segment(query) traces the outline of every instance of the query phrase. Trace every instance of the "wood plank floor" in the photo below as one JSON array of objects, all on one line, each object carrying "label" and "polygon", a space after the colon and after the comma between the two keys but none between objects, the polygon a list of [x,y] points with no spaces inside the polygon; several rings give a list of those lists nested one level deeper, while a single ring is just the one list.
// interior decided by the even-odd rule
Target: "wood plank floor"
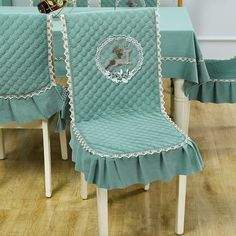
[{"label": "wood plank floor", "polygon": [[[7,236],[27,235],[32,236],[42,235],[59,236],[75,235],[80,236],[98,236],[95,185],[89,185],[89,200],[81,200],[79,194],[80,181],[78,173],[74,171],[74,166],[71,160],[66,161],[60,160],[59,139],[57,134],[51,134],[52,152],[53,190],[53,197],[47,200],[44,196],[43,153],[41,131],[14,131],[9,130],[5,131],[7,159],[0,161],[0,236]],[[236,105],[228,105],[201,104],[193,101],[191,108],[190,129],[189,135],[199,145],[205,164],[205,170],[190,177],[188,179],[185,230],[185,236],[236,236]],[[109,212],[110,236],[168,236],[175,235],[174,231],[176,200],[176,178],[169,183],[157,182],[151,184],[150,191],[144,192],[141,185],[136,185],[124,190],[114,190],[109,192]]]}]

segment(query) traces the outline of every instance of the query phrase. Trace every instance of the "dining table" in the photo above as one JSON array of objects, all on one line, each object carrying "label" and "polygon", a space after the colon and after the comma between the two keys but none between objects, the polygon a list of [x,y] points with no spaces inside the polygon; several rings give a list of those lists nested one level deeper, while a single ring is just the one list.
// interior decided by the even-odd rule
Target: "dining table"
[{"label": "dining table", "polygon": [[[206,82],[210,80],[207,70],[191,21],[190,17],[186,8],[168,7],[160,7],[161,52],[161,58],[162,78],[174,78],[174,99],[175,121],[181,129],[187,133],[188,131],[189,116],[190,106],[188,98],[188,92],[192,87]],[[65,60],[62,33],[62,26],[59,18],[60,14],[73,14],[84,13],[92,11],[102,11],[111,10],[111,8],[85,7],[66,7],[63,9],[53,13],[53,41],[55,56],[55,71],[57,77],[65,77],[66,75]],[[0,7],[0,14],[41,14],[36,7],[4,7]]]}]

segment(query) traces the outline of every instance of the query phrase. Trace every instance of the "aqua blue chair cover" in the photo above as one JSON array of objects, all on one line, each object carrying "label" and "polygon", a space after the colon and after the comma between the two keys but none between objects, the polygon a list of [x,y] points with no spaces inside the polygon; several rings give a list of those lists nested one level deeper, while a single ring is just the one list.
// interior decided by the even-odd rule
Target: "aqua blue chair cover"
[{"label": "aqua blue chair cover", "polygon": [[231,59],[225,60],[206,60],[206,65],[211,81],[204,83],[205,84],[196,85],[189,90],[189,100],[197,100],[204,103],[236,103],[236,57]]},{"label": "aqua blue chair cover", "polygon": [[11,6],[12,5],[12,1],[10,0],[0,0],[0,6]]},{"label": "aqua blue chair cover", "polygon": [[[34,120],[49,119],[53,114],[62,112],[66,102],[66,91],[61,87],[56,85],[53,66],[52,41],[51,16],[40,14],[2,14],[0,17],[0,31],[4,33],[0,33],[0,92],[0,124],[4,124],[13,121],[19,123],[30,122]],[[63,128],[60,122],[58,128]]]},{"label": "aqua blue chair cover", "polygon": [[160,39],[159,24],[156,20],[155,10],[146,8],[129,10],[122,8],[115,11],[80,13],[60,16],[64,26],[63,34],[70,94],[71,116],[71,138],[72,158],[75,163],[75,169],[84,173],[88,183],[95,183],[97,187],[106,189],[123,188],[136,183],[147,184],[156,180],[168,180],[177,175],[188,175],[201,170],[203,166],[202,160],[197,146],[170,120],[165,111],[161,83]]},{"label": "aqua blue chair cover", "polygon": [[101,7],[115,7],[113,6],[120,7],[155,7],[157,4],[158,3],[154,0],[101,0]]}]

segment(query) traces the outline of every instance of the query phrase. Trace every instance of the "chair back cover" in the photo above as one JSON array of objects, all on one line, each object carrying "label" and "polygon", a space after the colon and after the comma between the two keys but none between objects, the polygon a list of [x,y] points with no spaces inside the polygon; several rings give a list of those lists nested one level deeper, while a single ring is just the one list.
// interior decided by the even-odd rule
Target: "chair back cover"
[{"label": "chair back cover", "polygon": [[0,35],[0,55],[1,53],[0,62],[0,76],[1,74],[0,83],[0,98],[25,98],[30,97],[34,94],[40,93],[50,88],[54,85],[54,75],[52,65],[52,52],[48,51],[48,40],[51,36],[51,32],[47,32],[49,21],[46,16],[40,15],[19,15],[14,14],[10,15],[0,15],[0,31],[5,33]]},{"label": "chair back cover", "polygon": [[125,113],[157,113],[161,111],[161,104],[159,86],[160,68],[160,58],[157,49],[160,50],[159,41],[159,22],[157,22],[157,12],[153,9],[134,9],[132,10],[123,10],[111,11],[97,14],[95,13],[69,15],[65,16],[69,45],[69,50],[71,58],[71,75],[73,75],[72,85],[74,122],[77,123],[94,119],[101,117]]},{"label": "chair back cover", "polygon": [[12,5],[12,1],[10,0],[0,0],[0,6],[11,6]]},{"label": "chair back cover", "polygon": [[66,97],[65,90],[61,87],[57,86],[54,79],[53,55],[52,44],[52,27],[51,16],[42,14],[11,14],[5,13],[0,15],[0,47],[0,124],[7,123],[13,121],[20,123],[41,119],[47,119],[63,108]]},{"label": "chair back cover", "polygon": [[[134,7],[156,7],[157,5],[157,1],[155,0],[101,0],[100,3],[101,7]],[[89,1],[89,5],[91,5],[91,0]]]}]

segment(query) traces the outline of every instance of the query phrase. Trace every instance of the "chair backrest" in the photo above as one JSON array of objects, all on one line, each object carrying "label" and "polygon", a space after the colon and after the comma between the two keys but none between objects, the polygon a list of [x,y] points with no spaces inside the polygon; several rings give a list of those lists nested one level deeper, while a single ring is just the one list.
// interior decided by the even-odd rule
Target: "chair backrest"
[{"label": "chair backrest", "polygon": [[160,39],[158,13],[155,9],[143,8],[138,9],[121,9],[114,11],[95,12],[61,16],[63,23],[64,32],[63,33],[65,51],[66,49],[67,74],[70,85],[70,89],[72,110],[72,122],[79,122],[99,118],[97,117],[106,116],[124,113],[147,113],[160,112],[162,104],[162,97],[160,96],[159,81],[161,69],[160,68]]},{"label": "chair backrest", "polygon": [[155,0],[100,0],[100,3],[101,7],[134,7],[153,7],[157,6],[157,1]]},{"label": "chair backrest", "polygon": [[10,0],[0,0],[0,6],[11,6],[12,5],[12,1]]},{"label": "chair backrest", "polygon": [[[51,20],[51,16],[40,14],[36,15],[24,14],[0,14],[0,32],[4,32],[0,34],[0,99],[23,98],[32,97],[33,95],[42,93],[49,89],[55,85],[52,57],[52,41]],[[49,43],[49,50],[48,47],[48,41]]]}]

